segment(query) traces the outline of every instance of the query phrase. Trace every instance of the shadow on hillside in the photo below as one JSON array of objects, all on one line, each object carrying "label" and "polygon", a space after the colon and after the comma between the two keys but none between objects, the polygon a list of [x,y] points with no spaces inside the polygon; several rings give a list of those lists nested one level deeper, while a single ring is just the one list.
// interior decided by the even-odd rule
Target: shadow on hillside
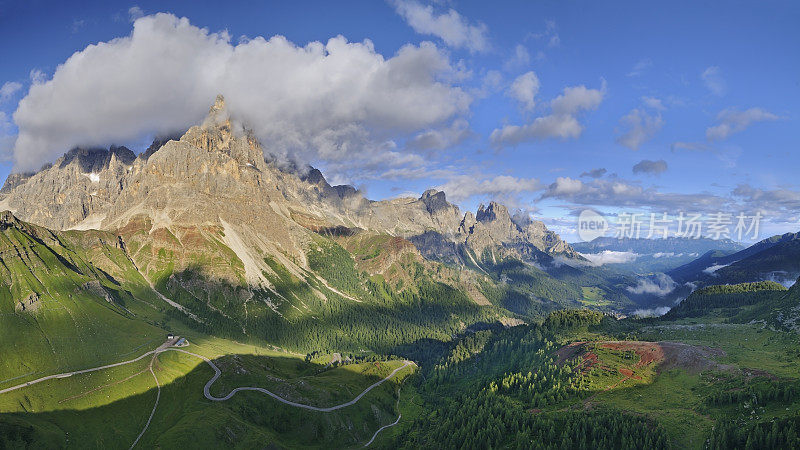
[{"label": "shadow on hillside", "polygon": [[[259,341],[302,352],[350,352],[361,355],[370,350],[388,355],[398,345],[422,339],[448,340],[468,327],[481,322],[494,322],[497,310],[479,306],[461,292],[440,283],[432,282],[421,288],[422,294],[393,293],[385,296],[375,295],[364,297],[365,301],[359,302],[326,291],[327,298],[316,297],[308,285],[300,282],[286,287],[280,298],[273,292],[262,289],[254,289],[243,296],[243,287],[218,280],[211,280],[195,271],[185,271],[172,276],[182,282],[164,282],[157,286],[162,293],[186,307],[203,320],[202,325],[175,309],[166,309],[168,316],[197,331],[243,341]],[[193,292],[201,290],[211,301],[213,306],[209,306]],[[277,303],[280,314],[267,305]],[[245,301],[249,303],[247,310],[243,306]]]},{"label": "shadow on hillside", "polygon": [[[154,416],[138,447],[143,448],[211,448],[232,447],[257,448],[308,447],[361,447],[379,427],[396,419],[396,383],[386,382],[373,389],[355,404],[329,413],[312,411],[285,405],[261,392],[239,392],[227,401],[217,402],[206,399],[202,389],[215,372],[205,363],[199,360],[199,364],[187,373],[162,386],[159,403]],[[156,388],[102,406],[81,410],[69,409],[37,413],[25,412],[0,414],[0,448],[128,448],[144,427],[156,399]],[[325,407],[350,401],[368,386],[385,376],[382,372],[363,375],[346,366],[327,370],[320,376],[307,377],[319,368],[296,358],[278,356],[228,355],[214,361],[224,373],[211,388],[212,395],[224,396],[237,386],[263,387],[277,394],[302,403]],[[174,352],[166,352],[159,357],[163,366],[174,368]],[[306,376],[302,382],[292,383],[288,375]],[[184,361],[192,355],[182,355]]]}]

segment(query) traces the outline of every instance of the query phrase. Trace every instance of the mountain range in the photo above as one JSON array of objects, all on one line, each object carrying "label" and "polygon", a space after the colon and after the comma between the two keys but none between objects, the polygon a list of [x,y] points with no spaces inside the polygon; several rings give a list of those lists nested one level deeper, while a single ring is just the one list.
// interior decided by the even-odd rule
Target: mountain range
[{"label": "mountain range", "polygon": [[[514,215],[496,201],[464,213],[437,189],[418,196],[372,201],[351,185],[330,185],[319,169],[274,158],[229,112],[219,96],[203,122],[179,135],[158,139],[140,155],[124,147],[73,149],[39,171],[9,176],[0,196],[0,447],[256,447],[283,448],[360,447],[376,442],[384,448],[484,448],[547,442],[546,448],[563,448],[571,429],[599,448],[697,447],[725,436],[704,413],[725,425],[755,422],[753,410],[731,412],[722,401],[770,382],[766,390],[780,420],[791,420],[797,395],[780,380],[796,378],[796,342],[799,290],[763,280],[800,273],[800,239],[796,233],[771,238],[744,249],[738,243],[705,239],[621,240],[606,238],[570,245],[539,221]],[[674,310],[659,318],[622,317],[640,309]],[[791,437],[793,424],[781,422],[777,432]]]},{"label": "mountain range", "polygon": [[[137,303],[146,303],[201,330],[222,330],[229,336],[259,336],[301,350],[316,350],[315,343],[289,338],[302,330],[332,329],[326,320],[358,327],[369,308],[368,320],[384,320],[415,329],[420,336],[451,333],[480,322],[529,320],[551,310],[593,302],[605,308],[622,310],[635,307],[626,296],[624,276],[586,266],[584,258],[540,221],[513,219],[506,207],[494,201],[466,214],[447,201],[444,191],[428,190],[419,197],[371,201],[350,185],[331,186],[319,170],[264,157],[264,149],[248,130],[232,119],[220,95],[204,121],[178,137],[156,140],[150,148],[138,155],[123,146],[106,149],[74,149],[40,171],[10,176],[0,192],[0,210],[5,210],[5,228],[40,244],[47,254],[78,254],[86,248],[101,248],[105,257],[85,257],[87,271],[74,262],[53,270],[79,278],[122,314],[137,314]],[[13,284],[17,290],[12,298],[47,297],[40,284]],[[24,244],[10,243],[17,255],[10,258],[33,274],[38,270],[30,259],[18,255]],[[349,347],[343,330],[325,343],[326,347]],[[429,312],[399,312],[408,301],[428,305]]]},{"label": "mountain range", "polygon": [[743,282],[772,281],[791,286],[800,274],[800,233],[788,233],[781,235],[776,235],[758,242],[740,251],[720,250],[710,250],[692,262],[674,268],[666,273],[676,281],[682,283],[689,282],[702,285],[725,284],[734,284]]},{"label": "mountain range", "polygon": [[586,257],[598,263],[610,264],[618,270],[627,271],[643,274],[654,272],[662,272],[690,262],[710,251],[723,251],[732,252],[741,250],[745,247],[729,239],[712,239],[704,237],[696,239],[671,236],[663,239],[600,237],[588,242],[579,242],[571,244],[572,248]]}]

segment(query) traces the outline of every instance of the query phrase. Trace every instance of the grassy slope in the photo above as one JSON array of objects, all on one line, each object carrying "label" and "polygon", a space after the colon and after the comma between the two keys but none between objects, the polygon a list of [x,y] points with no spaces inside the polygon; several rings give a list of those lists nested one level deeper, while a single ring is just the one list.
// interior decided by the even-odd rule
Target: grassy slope
[{"label": "grassy slope", "polygon": [[[382,425],[396,419],[395,391],[404,378],[413,372],[413,368],[403,369],[395,378],[373,390],[353,406],[331,413],[307,411],[281,404],[261,393],[244,391],[225,402],[210,402],[202,396],[203,387],[213,374],[211,368],[197,358],[175,352],[168,352],[159,356],[155,366],[156,373],[163,387],[160,403],[150,427],[141,442],[142,448],[157,446],[168,448],[184,447],[217,448],[221,446],[247,448],[272,442],[286,446],[316,446],[323,442],[341,447],[362,445]],[[34,425],[42,442],[58,442],[69,447],[126,447],[134,440],[143,427],[155,400],[154,383],[149,372],[142,373],[148,361],[101,372],[42,383],[4,398],[0,406],[3,412],[16,412],[0,416],[0,424],[21,420]],[[267,388],[289,399],[319,406],[328,406],[347,401],[400,365],[400,361],[354,364],[331,369],[304,361],[300,356],[223,340],[210,338],[187,349],[216,359],[224,374],[211,389],[218,396],[236,386],[253,385]],[[23,413],[18,403],[27,399],[39,402],[34,412]]]},{"label": "grassy slope", "polygon": [[[769,312],[762,303],[773,302],[770,298],[737,308],[734,315],[726,308],[711,309],[695,317],[672,320],[646,321],[627,330],[639,339],[647,341],[670,341],[721,349],[725,354],[715,359],[718,363],[734,366],[731,372],[708,371],[699,373],[679,367],[655,372],[639,381],[628,380],[607,391],[607,387],[624,378],[617,372],[605,372],[593,381],[601,391],[590,399],[597,403],[653,417],[666,427],[675,446],[682,448],[701,448],[715,423],[721,420],[737,420],[744,424],[767,420],[771,418],[794,417],[800,414],[800,398],[786,402],[778,401],[760,405],[709,406],[704,399],[715,393],[741,390],[758,383],[773,383],[763,375],[795,383],[800,382],[800,338],[797,334],[767,327],[763,322],[751,323],[731,323],[732,319],[765,320]],[[625,363],[611,352],[597,352],[601,363],[613,369]],[[603,335],[585,336],[581,339],[607,339]],[[758,296],[760,292],[752,292],[748,295]]]},{"label": "grassy slope", "polygon": [[[163,332],[145,321],[134,312],[144,309],[122,285],[117,284],[113,278],[79,254],[61,245],[59,238],[42,229],[27,226],[6,228],[0,235],[0,250],[2,257],[0,292],[0,345],[4,351],[0,363],[0,380],[19,377],[15,383],[54,372],[86,367],[97,361],[110,361],[123,357],[133,349],[162,340]],[[39,298],[20,311],[19,300]]]},{"label": "grassy slope", "polygon": [[[499,391],[500,397],[508,399],[509,408],[528,412],[546,421],[570,412],[611,411],[620,415],[626,413],[655,420],[667,433],[669,445],[675,448],[702,448],[715,425],[734,423],[738,428],[766,422],[768,431],[772,419],[797,418],[800,414],[800,396],[795,394],[757,401],[748,393],[744,399],[728,403],[714,403],[713,399],[745,392],[777,389],[783,386],[794,386],[795,392],[800,391],[800,335],[762,323],[731,323],[729,315],[721,315],[718,309],[697,317],[672,320],[605,320],[599,326],[557,333],[557,344],[551,351],[575,341],[590,341],[584,346],[597,356],[597,364],[582,374],[580,393],[544,405],[526,400],[524,388],[521,396],[508,389]],[[428,381],[423,386],[435,386],[436,398],[423,398],[405,407],[411,412],[442,406],[445,397],[485,391],[492,386],[504,386],[507,375],[514,372],[546,373],[545,368],[535,365],[492,372],[493,365],[487,370],[475,372],[481,361],[496,359],[492,354],[496,346],[468,343],[472,341],[506,343],[503,356],[497,363],[519,359],[535,351],[525,343],[533,335],[509,330],[481,332],[488,334],[481,338],[465,337],[458,346],[434,358],[438,368],[428,375],[423,365],[423,373]],[[639,356],[625,351],[608,349],[590,342],[620,339],[678,342],[722,350],[724,354],[708,357],[712,363],[697,362],[693,357],[671,360],[669,367],[658,367],[653,364],[639,366]],[[418,444],[426,442],[425,437],[406,423],[386,435],[395,437],[394,445],[399,445],[411,437]],[[763,300],[737,308],[740,314],[747,313],[759,321],[767,317],[756,314]],[[462,361],[457,364],[449,363],[454,357]],[[432,431],[427,425],[415,423],[425,429]]]},{"label": "grassy slope", "polygon": [[[271,351],[260,338],[252,346],[210,337],[189,320],[159,299],[113,235],[94,231],[54,233],[25,224],[3,230],[3,281],[0,285],[0,324],[3,353],[0,364],[0,387],[8,387],[49,374],[90,367],[133,358],[159,345],[167,328],[196,342],[193,351],[212,357],[242,353],[242,357],[220,359],[221,368],[232,370],[214,386],[215,392],[240,384],[263,386],[294,400],[325,406],[346,401],[399,365],[397,361],[355,364],[327,370],[303,361],[302,355]],[[198,433],[210,433],[201,441],[210,447],[234,443],[245,447],[271,440],[289,445],[312,445],[324,442],[353,446],[367,440],[378,427],[396,419],[395,384],[413,370],[406,369],[390,382],[371,392],[357,405],[328,415],[298,410],[257,393],[242,393],[220,406],[202,399],[202,387],[213,372],[202,361],[189,356],[170,353],[160,355],[155,367],[160,381],[166,385],[156,420],[166,420],[152,425],[155,432],[142,443],[168,446],[194,444]],[[45,382],[0,397],[2,433],[22,431],[41,446],[84,445],[102,447],[128,446],[145,422],[155,397],[147,358],[131,365]],[[343,298],[312,273],[301,282],[277,265],[273,276],[287,295],[301,302],[313,298],[321,309],[332,300],[347,305],[349,314],[357,314],[353,300]],[[183,286],[167,284],[171,255],[166,251],[156,252],[167,271],[154,277],[163,291],[173,295]],[[365,305],[364,310],[383,309],[387,319],[395,320],[389,312],[399,298],[388,292],[379,305]],[[447,308],[455,300],[474,315],[480,310],[461,294],[435,307]],[[15,311],[15,303],[35,293],[40,300],[27,311]],[[407,306],[436,305],[440,299],[418,297]],[[349,279],[330,281],[347,296]],[[349,273],[362,290],[366,277],[350,269]],[[422,333],[442,333],[434,326],[416,325]],[[288,331],[301,316],[294,316],[281,326]],[[301,431],[287,425],[298,421],[309,425]],[[301,344],[308,335],[284,335]],[[311,292],[311,286],[324,294],[322,299]],[[326,254],[318,256],[320,264],[328,263]],[[195,294],[184,289],[182,300]],[[383,333],[391,333],[391,326],[383,326]],[[253,320],[254,308],[250,307],[248,319]],[[409,308],[408,319],[418,315]],[[457,319],[447,318],[457,328]]]},{"label": "grassy slope", "polygon": [[[253,293],[293,299],[275,312],[265,306],[246,310],[236,303],[241,286],[220,286],[205,303],[195,291],[207,287],[192,273],[172,273],[176,256],[161,248],[149,272],[159,289],[201,314],[215,332],[243,337],[247,343],[211,337],[155,296],[142,276],[111,235],[93,232],[47,235],[45,229],[8,229],[3,233],[3,283],[0,289],[0,322],[4,352],[0,368],[0,388],[70,368],[78,369],[131,358],[157,345],[163,338],[163,326],[191,339],[193,351],[218,360],[224,374],[212,391],[219,394],[241,384],[265,387],[297,401],[323,406],[346,401],[401,363],[363,363],[334,368],[303,360],[303,355],[279,351],[265,344],[265,338],[303,351],[301,343],[325,342],[334,350],[363,348],[366,341],[379,348],[432,339],[447,341],[468,323],[497,317],[495,308],[479,308],[464,293],[452,288],[435,269],[408,258],[390,261],[382,273],[361,272],[371,264],[382,265],[391,238],[374,238],[350,252],[325,237],[309,256],[312,270],[301,279],[273,260],[268,262],[275,291]],[[143,447],[250,447],[271,442],[285,447],[360,446],[381,426],[395,421],[399,409],[408,421],[423,412],[423,395],[411,386],[404,387],[398,403],[396,396],[398,378],[374,390],[355,406],[329,414],[310,412],[285,406],[259,393],[241,393],[226,403],[212,403],[202,398],[202,388],[213,372],[197,358],[169,351],[158,358],[154,369],[165,388],[154,421],[142,442]],[[143,427],[155,399],[154,384],[145,360],[128,366],[47,382],[0,397],[0,429],[31,430],[29,440],[43,446],[127,447]],[[800,405],[776,403],[748,411],[729,407],[708,407],[702,399],[720,389],[739,389],[751,382],[747,376],[731,376],[719,387],[719,375],[697,374],[678,369],[659,373],[654,367],[633,368],[638,379],[623,379],[618,369],[632,367],[631,355],[597,348],[598,357],[610,371],[594,370],[587,375],[592,404],[608,406],[653,417],[667,429],[675,446],[697,448],[717,419],[780,417],[799,413]],[[650,340],[673,340],[722,348],[727,353],[718,362],[765,371],[780,378],[795,379],[800,371],[800,347],[796,335],[770,329],[760,324],[730,323],[763,319],[764,302],[739,307],[734,315],[715,309],[698,318],[632,324],[564,336],[564,340],[598,340],[631,335]],[[36,292],[41,303],[35,312],[15,312],[15,301]],[[577,292],[584,301],[597,302],[609,291],[590,286]],[[376,442],[387,446],[403,433],[402,425],[385,431]],[[548,406],[546,411],[585,407],[585,397]],[[523,278],[530,275],[509,267],[504,274]],[[471,381],[453,377],[461,387],[472,387]],[[186,276],[185,282],[170,282],[169,275]],[[104,290],[81,288],[93,280]],[[227,318],[210,306],[226,307]]]}]

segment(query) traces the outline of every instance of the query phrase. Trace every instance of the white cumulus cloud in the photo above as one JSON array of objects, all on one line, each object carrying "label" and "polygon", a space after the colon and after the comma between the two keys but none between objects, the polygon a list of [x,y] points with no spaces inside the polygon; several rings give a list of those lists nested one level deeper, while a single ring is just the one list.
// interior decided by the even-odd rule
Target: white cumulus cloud
[{"label": "white cumulus cloud", "polygon": [[414,0],[395,0],[394,5],[396,10],[417,33],[431,35],[438,37],[450,47],[459,48],[466,48],[474,52],[480,52],[488,50],[489,46],[488,37],[488,28],[483,24],[470,24],[468,20],[453,9],[449,9],[447,12],[437,13],[431,5],[424,5]]},{"label": "white cumulus cloud", "polygon": [[420,158],[396,151],[395,139],[442,125],[467,111],[472,98],[455,83],[459,76],[446,54],[431,43],[404,46],[389,58],[376,52],[371,41],[349,42],[341,36],[300,46],[279,35],[268,39],[258,37],[233,44],[227,32],[214,33],[191,24],[188,19],[162,13],[136,19],[131,35],[90,46],[76,53],[57,68],[51,79],[33,84],[13,115],[19,131],[13,154],[19,170],[33,169],[75,146],[105,145],[131,142],[146,136],[183,130],[203,119],[216,94],[223,93],[234,116],[252,128],[268,152],[309,161],[348,162],[347,166],[384,164],[388,161],[421,164]]},{"label": "white cumulus cloud", "polygon": [[743,111],[732,109],[726,109],[720,112],[717,116],[718,125],[710,127],[706,130],[706,138],[710,140],[722,140],[727,138],[733,134],[744,130],[754,123],[766,121],[773,121],[780,118],[776,115],[758,107],[754,107]]},{"label": "white cumulus cloud", "polygon": [[551,114],[539,117],[524,125],[507,125],[502,128],[496,129],[490,134],[490,140],[494,146],[499,147],[510,145],[516,145],[523,142],[551,138],[559,138],[563,139],[580,137],[584,127],[578,122],[577,115],[581,112],[596,109],[602,101],[605,93],[605,82],[602,89],[590,89],[583,86],[566,87],[563,93],[550,102]]},{"label": "white cumulus cloud", "polygon": [[656,133],[663,127],[664,121],[660,113],[651,114],[639,108],[635,108],[620,119],[620,123],[624,127],[624,131],[616,140],[617,143],[632,150],[638,150],[644,143],[653,138]]},{"label": "white cumulus cloud", "polygon": [[554,196],[575,194],[581,192],[583,186],[583,182],[577,179],[573,179],[569,177],[557,177],[556,181],[549,186],[548,191],[550,193]]},{"label": "white cumulus cloud", "polygon": [[585,258],[594,266],[600,266],[608,264],[619,264],[632,262],[639,256],[637,253],[625,251],[617,251],[606,250],[596,253],[580,254]]},{"label": "white cumulus cloud", "polygon": [[443,185],[437,187],[438,190],[444,191],[451,200],[458,202],[465,200],[471,197],[479,196],[491,198],[499,198],[509,200],[513,200],[513,195],[529,192],[533,192],[542,189],[542,185],[538,179],[534,178],[521,178],[505,175],[501,175],[483,179],[468,175],[460,175],[452,178]]},{"label": "white cumulus cloud", "polygon": [[677,285],[671,277],[663,273],[657,273],[652,276],[644,278],[640,278],[635,286],[630,286],[625,289],[634,294],[650,294],[662,297],[673,291]]},{"label": "white cumulus cloud", "polygon": [[536,103],[535,98],[539,91],[540,87],[540,82],[537,76],[533,71],[530,71],[517,77],[511,85],[508,92],[509,95],[520,103],[523,109],[529,111],[533,109]]}]

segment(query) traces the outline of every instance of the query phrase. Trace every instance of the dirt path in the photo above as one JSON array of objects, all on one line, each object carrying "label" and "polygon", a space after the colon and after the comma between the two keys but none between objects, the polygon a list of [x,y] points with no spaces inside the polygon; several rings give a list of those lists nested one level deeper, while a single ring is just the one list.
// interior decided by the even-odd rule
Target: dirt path
[{"label": "dirt path", "polygon": [[[401,370],[416,363],[406,360],[403,365],[395,369],[384,378],[372,384],[350,401],[330,407],[318,407],[299,403],[288,400],[264,388],[248,386],[235,388],[229,393],[223,397],[215,397],[210,392],[210,388],[222,373],[216,364],[208,358],[173,346],[180,338],[176,337],[165,342],[155,349],[130,360],[81,370],[51,375],[34,380],[1,390],[0,394],[7,393],[49,380],[67,378],[74,375],[93,372],[134,363],[152,355],[150,363],[148,367],[155,381],[157,389],[157,394],[155,403],[148,419],[143,429],[129,448],[134,448],[146,432],[154,416],[160,400],[161,388],[160,383],[153,369],[153,365],[158,355],[167,351],[175,351],[187,354],[201,359],[211,366],[215,373],[204,387],[204,396],[211,401],[225,401],[231,398],[240,391],[257,391],[268,395],[278,401],[287,405],[308,410],[322,412],[330,412],[353,405],[373,389],[392,378]],[[397,424],[401,418],[399,416],[397,421],[378,430],[368,444],[372,442],[381,430]]]},{"label": "dirt path", "polygon": [[134,359],[117,363],[110,364],[93,368],[51,375],[43,377],[14,386],[0,390],[0,394],[3,394],[34,385],[47,380],[68,378],[70,376],[98,371],[121,366],[133,363],[160,352],[165,348],[172,345],[176,340],[172,340],[160,345],[157,349],[147,352]]},{"label": "dirt path", "polygon": [[[372,437],[363,447],[367,447],[371,445],[377,437],[379,433],[385,429],[395,426],[398,424],[403,414],[399,414],[397,419],[393,423],[385,425],[381,427],[374,433]],[[400,388],[398,388],[397,395],[397,399],[396,406],[398,410],[400,409],[399,405],[400,401]]]},{"label": "dirt path", "polygon": [[383,426],[376,431],[372,437],[364,446],[364,447],[368,447],[375,440],[379,433],[385,429],[392,427],[398,424],[403,414],[399,414],[398,417],[395,422]]},{"label": "dirt path", "polygon": [[156,383],[157,389],[157,394],[155,403],[146,423],[143,429],[129,448],[132,449],[135,447],[147,430],[153,418],[159,403],[161,391],[161,387],[157,377],[153,369],[153,365],[159,353],[155,353],[149,365],[149,369]]}]

